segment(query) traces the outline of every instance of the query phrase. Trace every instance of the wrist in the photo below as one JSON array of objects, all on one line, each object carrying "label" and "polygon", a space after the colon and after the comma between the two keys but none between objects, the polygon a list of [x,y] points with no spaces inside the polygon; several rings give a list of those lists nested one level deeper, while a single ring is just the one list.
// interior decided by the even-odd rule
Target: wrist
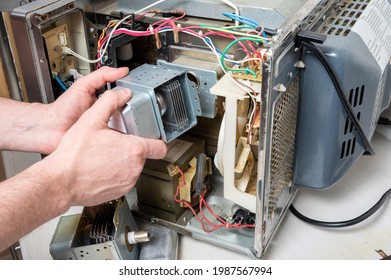
[{"label": "wrist", "polygon": [[19,102],[11,100],[1,99],[0,102],[0,118],[6,120],[0,127],[0,133],[1,137],[0,142],[0,149],[7,150],[29,151],[30,152],[46,153],[50,151],[51,134],[44,123],[48,121],[47,104]]},{"label": "wrist", "polygon": [[72,205],[73,197],[73,193],[71,190],[71,181],[65,176],[62,168],[60,168],[60,163],[53,161],[50,157],[46,157],[32,166],[22,173],[24,178],[28,181],[34,191],[36,198],[40,198],[41,203],[45,204],[47,208],[48,218],[54,218],[66,212]]}]

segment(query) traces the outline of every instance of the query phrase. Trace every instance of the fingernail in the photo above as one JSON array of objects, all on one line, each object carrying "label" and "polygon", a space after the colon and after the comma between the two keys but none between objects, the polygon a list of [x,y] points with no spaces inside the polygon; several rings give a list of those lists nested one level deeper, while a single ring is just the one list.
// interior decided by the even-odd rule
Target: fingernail
[{"label": "fingernail", "polygon": [[126,88],[120,88],[122,89],[118,90],[119,92],[125,95],[130,95],[131,93],[130,89]]},{"label": "fingernail", "polygon": [[125,68],[128,72],[129,70],[129,68],[127,67],[120,67],[116,69],[119,71],[123,71]]}]

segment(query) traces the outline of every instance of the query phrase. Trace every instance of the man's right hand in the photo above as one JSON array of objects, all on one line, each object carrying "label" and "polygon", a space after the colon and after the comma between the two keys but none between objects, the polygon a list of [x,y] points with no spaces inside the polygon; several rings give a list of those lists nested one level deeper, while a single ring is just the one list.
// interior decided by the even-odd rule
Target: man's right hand
[{"label": "man's right hand", "polygon": [[126,135],[109,128],[108,123],[109,119],[115,111],[125,105],[131,95],[128,89],[123,91],[106,91],[91,108],[86,111],[80,118],[65,134],[56,150],[40,163],[46,165],[48,172],[55,169],[62,178],[58,185],[63,189],[63,197],[69,197],[69,206],[81,205],[86,206],[96,205],[120,197],[128,192],[135,184],[143,168],[146,159],[161,159],[166,155],[167,147],[163,141],[143,138],[131,135]]}]

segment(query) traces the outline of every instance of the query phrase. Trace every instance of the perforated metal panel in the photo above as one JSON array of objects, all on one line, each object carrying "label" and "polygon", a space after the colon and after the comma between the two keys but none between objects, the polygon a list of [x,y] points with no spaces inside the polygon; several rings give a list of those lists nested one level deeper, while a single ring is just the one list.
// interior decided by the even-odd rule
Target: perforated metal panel
[{"label": "perforated metal panel", "polygon": [[288,88],[287,92],[284,93],[275,104],[273,120],[272,148],[271,159],[270,190],[268,208],[268,214],[270,217],[279,205],[281,198],[284,205],[286,203],[282,196],[292,184],[295,140],[298,105],[299,87],[299,78],[297,77]]},{"label": "perforated metal panel", "polygon": [[370,0],[352,0],[348,1],[344,1],[337,10],[336,13],[331,16],[325,20],[325,23],[320,30],[320,32],[328,35],[341,36],[347,36],[355,24],[357,20],[365,9]]}]

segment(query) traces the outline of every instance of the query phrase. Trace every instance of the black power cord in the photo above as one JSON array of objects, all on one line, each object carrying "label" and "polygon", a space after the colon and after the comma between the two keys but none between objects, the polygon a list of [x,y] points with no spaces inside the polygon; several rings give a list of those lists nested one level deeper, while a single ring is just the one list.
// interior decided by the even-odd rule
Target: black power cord
[{"label": "black power cord", "polygon": [[386,202],[387,198],[391,196],[391,187],[389,190],[384,193],[377,203],[364,213],[357,217],[349,220],[334,222],[314,220],[305,216],[296,210],[296,208],[292,205],[290,205],[289,209],[296,217],[305,222],[316,226],[322,227],[333,228],[337,228],[348,227],[359,223],[370,217],[372,215]]},{"label": "black power cord", "polygon": [[374,150],[361,125],[351,107],[347,99],[341,82],[336,72],[332,66],[327,59],[327,58],[322,50],[311,42],[301,41],[300,43],[305,47],[313,52],[313,54],[317,57],[324,67],[333,83],[334,86],[340,98],[342,104],[349,117],[352,121],[363,143],[365,149],[368,154],[373,155],[375,154]]},{"label": "black power cord", "polygon": [[380,125],[387,125],[385,126],[391,125],[391,120],[387,118],[383,117],[380,117],[378,123]]}]

